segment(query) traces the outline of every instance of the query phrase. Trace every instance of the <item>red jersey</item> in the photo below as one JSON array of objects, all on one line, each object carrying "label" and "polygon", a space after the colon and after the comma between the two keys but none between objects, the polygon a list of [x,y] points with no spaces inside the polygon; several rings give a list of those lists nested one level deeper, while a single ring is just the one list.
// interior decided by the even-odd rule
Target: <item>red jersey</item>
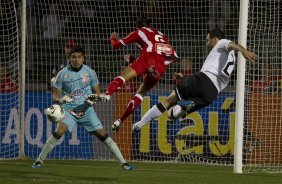
[{"label": "red jersey", "polygon": [[153,28],[149,27],[142,27],[132,32],[127,36],[126,37],[119,40],[112,40],[112,44],[113,48],[119,48],[122,46],[124,46],[132,43],[136,43],[140,45],[141,49],[141,55],[145,53],[156,53],[160,55],[171,57],[178,57],[175,51],[172,46],[168,43],[168,39],[164,34],[157,30]]}]

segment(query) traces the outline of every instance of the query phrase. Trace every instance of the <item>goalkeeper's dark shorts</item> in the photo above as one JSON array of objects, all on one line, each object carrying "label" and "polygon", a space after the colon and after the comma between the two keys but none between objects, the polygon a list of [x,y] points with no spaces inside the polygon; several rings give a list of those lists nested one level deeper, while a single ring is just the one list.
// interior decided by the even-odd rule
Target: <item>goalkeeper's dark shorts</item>
[{"label": "goalkeeper's dark shorts", "polygon": [[180,83],[176,85],[175,90],[176,93],[179,99],[187,101],[193,101],[194,106],[190,109],[188,113],[194,112],[195,111],[208,105],[213,102],[216,98],[218,94],[218,90],[217,89],[213,83],[204,73],[200,72],[197,73],[191,76],[185,77]]}]

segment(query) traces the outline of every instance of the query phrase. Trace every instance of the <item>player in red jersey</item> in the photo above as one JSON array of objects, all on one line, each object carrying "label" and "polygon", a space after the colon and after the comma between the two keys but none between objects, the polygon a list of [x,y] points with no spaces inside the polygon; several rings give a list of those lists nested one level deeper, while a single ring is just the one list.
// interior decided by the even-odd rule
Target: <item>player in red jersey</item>
[{"label": "player in red jersey", "polygon": [[141,17],[136,22],[136,30],[132,32],[124,38],[120,39],[119,38],[117,33],[112,33],[110,38],[111,44],[114,49],[117,49],[121,47],[132,43],[136,43],[140,45],[141,51],[140,55],[127,67],[122,71],[120,75],[115,78],[109,85],[107,89],[106,94],[102,94],[101,97],[103,101],[109,100],[111,95],[119,89],[123,87],[125,83],[131,79],[144,74],[143,82],[140,86],[136,93],[128,104],[121,118],[115,121],[112,126],[112,131],[117,132],[121,127],[123,122],[141,103],[145,94],[149,91],[156,85],[166,69],[169,64],[177,60],[178,56],[173,48],[168,42],[168,38],[162,33],[156,29],[150,26],[150,21],[145,17]]}]

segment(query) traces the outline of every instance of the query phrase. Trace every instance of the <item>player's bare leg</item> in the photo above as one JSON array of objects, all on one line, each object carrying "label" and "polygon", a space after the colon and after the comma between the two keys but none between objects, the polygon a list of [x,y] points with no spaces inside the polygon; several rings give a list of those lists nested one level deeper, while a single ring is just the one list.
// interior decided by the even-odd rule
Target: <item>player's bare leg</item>
[{"label": "player's bare leg", "polygon": [[174,105],[180,100],[176,94],[174,90],[172,93],[161,102],[166,109],[167,109],[173,106]]},{"label": "player's bare leg", "polygon": [[112,126],[112,130],[117,133],[122,126],[123,122],[129,115],[133,113],[136,109],[142,102],[144,96],[147,92],[151,90],[154,85],[149,85],[151,86],[146,85],[143,83],[142,83],[138,90],[136,96],[135,94],[129,103],[128,103],[126,108],[120,119],[116,120],[113,124]]}]

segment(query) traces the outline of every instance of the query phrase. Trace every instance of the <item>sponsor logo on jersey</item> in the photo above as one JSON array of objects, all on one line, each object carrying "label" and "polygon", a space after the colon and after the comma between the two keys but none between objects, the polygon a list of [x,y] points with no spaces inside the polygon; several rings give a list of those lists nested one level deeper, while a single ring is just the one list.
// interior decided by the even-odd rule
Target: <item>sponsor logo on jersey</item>
[{"label": "sponsor logo on jersey", "polygon": [[173,50],[171,45],[167,44],[160,43],[156,43],[155,46],[156,52],[162,54],[162,53],[167,55],[171,55]]},{"label": "sponsor logo on jersey", "polygon": [[84,95],[83,90],[82,90],[78,88],[77,88],[70,93],[70,95],[73,97],[77,97],[75,98],[80,97]]},{"label": "sponsor logo on jersey", "polygon": [[89,78],[88,75],[84,74],[83,74],[82,78],[82,82],[85,83],[89,82]]}]

